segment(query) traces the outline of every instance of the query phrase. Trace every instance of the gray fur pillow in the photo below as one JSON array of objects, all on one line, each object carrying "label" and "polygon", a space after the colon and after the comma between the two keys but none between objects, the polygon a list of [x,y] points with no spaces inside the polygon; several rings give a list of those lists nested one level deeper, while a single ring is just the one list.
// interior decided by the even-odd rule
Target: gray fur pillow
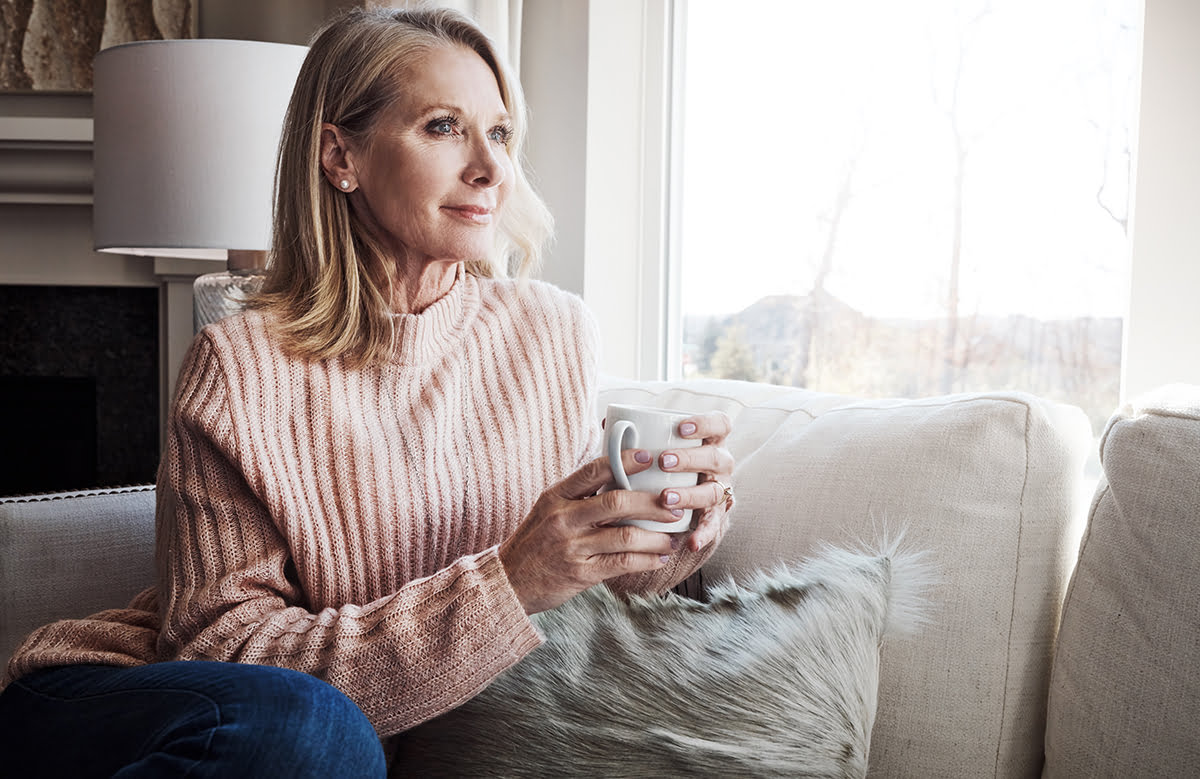
[{"label": "gray fur pillow", "polygon": [[461,707],[409,732],[403,741],[400,767],[413,775],[459,777],[675,777],[680,776],[865,777],[877,698],[880,642],[888,631],[914,630],[922,620],[929,573],[919,554],[900,552],[894,547],[878,555],[827,549],[805,564],[758,578],[748,586],[722,585],[703,604],[673,595],[624,603],[601,586],[533,619],[547,642]]}]

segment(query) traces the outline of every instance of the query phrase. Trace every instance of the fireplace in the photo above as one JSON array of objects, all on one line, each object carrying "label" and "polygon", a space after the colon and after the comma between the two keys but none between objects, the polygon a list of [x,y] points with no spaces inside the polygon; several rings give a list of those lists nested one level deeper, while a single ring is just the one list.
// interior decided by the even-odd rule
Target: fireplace
[{"label": "fireplace", "polygon": [[0,495],[147,482],[154,480],[167,406],[185,353],[192,339],[192,283],[196,276],[222,266],[210,261],[126,256],[94,252],[92,230],[92,95],[84,93],[0,94],[0,422],[3,432],[0,438]]},{"label": "fireplace", "polygon": [[159,455],[160,378],[159,355],[159,290],[152,287],[92,287],[0,285],[0,424],[3,431],[3,451],[0,455],[0,493],[4,495],[153,482]]}]

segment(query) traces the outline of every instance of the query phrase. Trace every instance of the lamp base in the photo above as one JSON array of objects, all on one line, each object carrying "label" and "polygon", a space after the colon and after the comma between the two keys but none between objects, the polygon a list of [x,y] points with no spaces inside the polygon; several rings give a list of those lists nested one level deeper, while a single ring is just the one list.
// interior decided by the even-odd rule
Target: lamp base
[{"label": "lamp base", "polygon": [[249,295],[257,291],[261,286],[266,274],[263,268],[242,268],[205,274],[196,278],[193,285],[193,296],[194,329],[197,333],[202,327],[242,310],[245,301]]}]

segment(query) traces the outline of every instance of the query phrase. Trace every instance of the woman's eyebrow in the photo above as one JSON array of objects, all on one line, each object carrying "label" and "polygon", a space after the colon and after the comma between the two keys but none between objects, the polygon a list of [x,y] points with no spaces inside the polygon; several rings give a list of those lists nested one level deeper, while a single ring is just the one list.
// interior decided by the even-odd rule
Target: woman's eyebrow
[{"label": "woman's eyebrow", "polygon": [[[452,103],[438,102],[429,105],[421,109],[418,115],[423,116],[433,113],[445,112],[457,115],[468,115],[470,112],[458,105]],[[511,121],[511,116],[506,110],[498,112],[492,120],[499,122],[507,122]]]}]

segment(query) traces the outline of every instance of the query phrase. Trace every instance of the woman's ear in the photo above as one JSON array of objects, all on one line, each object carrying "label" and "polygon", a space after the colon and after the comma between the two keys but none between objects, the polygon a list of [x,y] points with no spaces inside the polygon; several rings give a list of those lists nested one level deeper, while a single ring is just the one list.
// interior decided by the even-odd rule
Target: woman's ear
[{"label": "woman's ear", "polygon": [[358,185],[352,157],[341,128],[329,123],[323,123],[321,133],[320,161],[322,169],[328,181],[338,190],[347,193],[354,191]]}]

